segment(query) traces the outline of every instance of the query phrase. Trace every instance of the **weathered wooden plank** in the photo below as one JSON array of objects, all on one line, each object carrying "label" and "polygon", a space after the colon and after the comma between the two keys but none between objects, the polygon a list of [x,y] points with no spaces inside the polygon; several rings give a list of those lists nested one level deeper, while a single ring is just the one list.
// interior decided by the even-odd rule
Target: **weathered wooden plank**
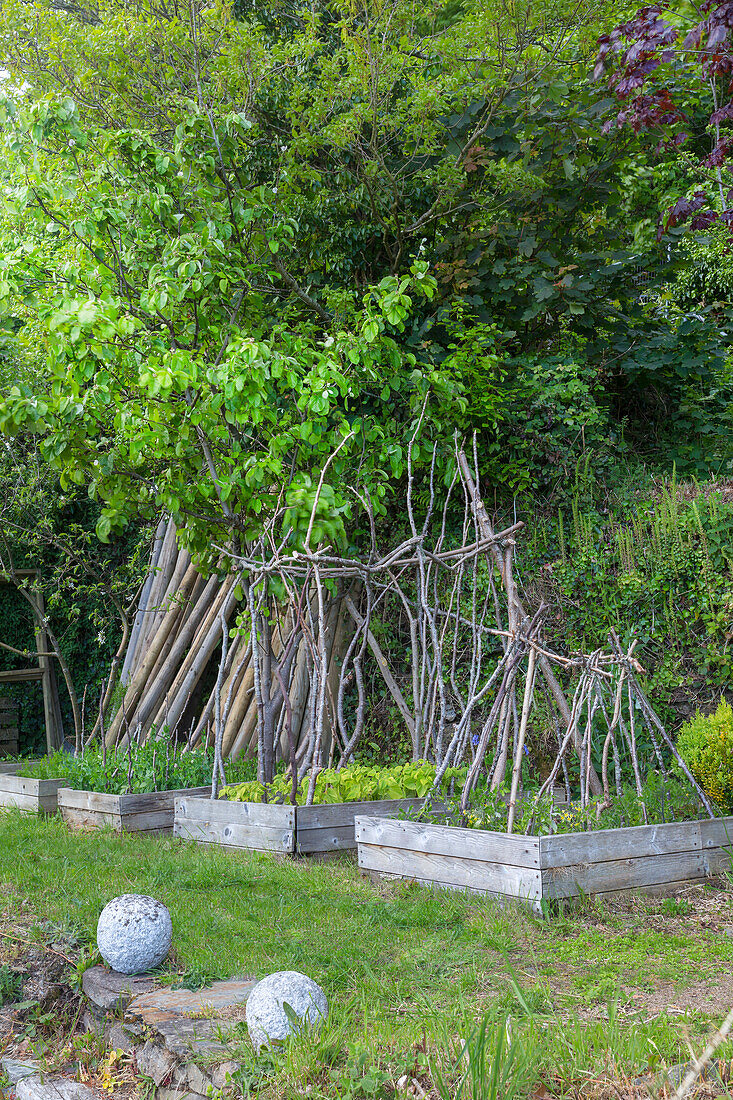
[{"label": "weathered wooden plank", "polygon": [[556,834],[539,838],[541,868],[553,868],[578,864],[658,855],[675,852],[698,851],[702,848],[700,822],[690,821],[579,833]]},{"label": "weathered wooden plank", "polygon": [[590,894],[614,892],[659,884],[699,880],[705,878],[705,859],[701,850],[686,852],[678,852],[643,856],[639,858],[612,860],[553,868],[543,868],[542,873],[542,897],[548,899],[576,896],[580,893]]},{"label": "weathered wooden plank", "polygon": [[57,793],[63,781],[58,779],[44,780],[26,777],[22,777],[4,772],[0,772],[0,806],[13,806],[33,812],[54,813],[57,808]]},{"label": "weathered wooden plank", "polygon": [[700,826],[706,870],[709,875],[721,874],[733,870],[733,816],[713,819],[700,819]]},{"label": "weathered wooden plank", "polygon": [[130,813],[123,811],[120,816],[121,831],[128,832],[143,832],[172,833],[174,826],[174,807],[159,808],[145,812],[141,811]]},{"label": "weathered wooden plank", "polygon": [[99,829],[108,825],[117,832],[121,831],[119,815],[112,813],[105,813],[99,810],[88,810],[83,808],[67,806],[59,806],[60,812],[63,819],[71,828],[88,829]]},{"label": "weathered wooden plank", "polygon": [[120,796],[101,792],[83,791],[65,787],[61,787],[58,793],[59,808],[62,812],[66,809],[82,811],[86,813],[95,812],[102,814],[120,815]]},{"label": "weathered wooden plank", "polygon": [[[313,805],[296,807],[296,849],[300,855],[307,855],[355,849],[356,843],[354,822],[357,815],[396,816],[402,813],[417,813],[424,808],[425,798],[415,799],[381,800]],[[436,804],[431,811],[436,813],[445,807],[441,804]]]},{"label": "weathered wooden plank", "polygon": [[289,805],[266,804],[197,798],[176,799],[175,810],[174,835],[206,843],[216,843],[231,847],[291,854],[295,851],[295,808]]},{"label": "weathered wooden plank", "polygon": [[733,851],[733,817],[713,818],[715,819],[705,818],[700,820],[699,824],[703,848],[721,848],[730,847]]},{"label": "weathered wooden plank", "polygon": [[332,826],[328,828],[308,829],[296,828],[296,849],[299,855],[303,855],[350,850],[356,849],[355,828],[352,820],[351,825]]},{"label": "weathered wooden plank", "polygon": [[285,829],[257,824],[237,823],[207,820],[200,812],[194,817],[186,816],[181,812],[181,802],[177,803],[173,832],[178,838],[193,840],[199,843],[215,844],[235,849],[276,853],[281,855],[292,854],[295,848],[295,836],[294,829]]},{"label": "weathered wooden plank", "polygon": [[729,873],[733,870],[733,854],[729,848],[711,848],[703,851],[703,856],[705,868],[708,875],[717,875]]},{"label": "weathered wooden plank", "polygon": [[199,798],[186,797],[180,801],[185,804],[187,816],[197,813],[205,814],[205,819],[214,822],[259,825],[295,830],[295,808],[287,804],[244,802],[238,802],[221,799]]},{"label": "weathered wooden plank", "polygon": [[186,795],[198,796],[207,793],[209,788],[180,789],[172,791],[124,795],[73,790],[69,788],[62,788],[59,792],[59,810],[68,824],[91,828],[109,825],[117,831],[173,832],[176,798]]},{"label": "weathered wooden plank", "polygon": [[459,856],[431,854],[421,851],[359,843],[359,865],[363,870],[380,872],[422,882],[485,893],[499,894],[523,900],[537,900],[541,895],[541,872],[537,869],[526,868]]},{"label": "weathered wooden plank", "polygon": [[539,838],[426,823],[360,816],[356,817],[356,838],[358,843],[367,843],[385,847],[403,848],[435,855],[455,856],[511,866],[531,868],[540,868]]},{"label": "weathered wooden plank", "polygon": [[60,810],[63,818],[70,827],[89,829],[99,829],[109,825],[115,832],[140,832],[173,833],[173,811],[164,809],[145,813],[122,814],[94,809],[90,810],[77,807],[61,806]]},{"label": "weathered wooden plank", "polygon": [[120,812],[124,815],[166,809],[174,809],[175,799],[180,798],[205,798],[210,792],[211,787],[203,787],[178,789],[159,792],[150,792],[139,794],[124,794],[119,796]]},{"label": "weathered wooden plank", "polygon": [[[540,914],[542,904],[540,898],[519,899],[505,893],[454,885],[450,883],[445,883],[413,876],[409,878],[410,883],[424,886],[436,890],[458,891],[475,894],[492,899],[500,903],[520,903]],[[384,880],[400,880],[406,878],[403,875],[363,868],[362,874],[376,884]]]},{"label": "weathered wooden plank", "polygon": [[31,668],[29,669],[11,670],[0,672],[0,683],[18,683],[40,681],[43,677],[43,670],[40,668]]},{"label": "weathered wooden plank", "polygon": [[425,802],[424,798],[409,799],[360,801],[302,806],[296,808],[297,831],[336,827],[353,823],[356,815],[379,816],[392,816],[402,812],[420,812]]}]

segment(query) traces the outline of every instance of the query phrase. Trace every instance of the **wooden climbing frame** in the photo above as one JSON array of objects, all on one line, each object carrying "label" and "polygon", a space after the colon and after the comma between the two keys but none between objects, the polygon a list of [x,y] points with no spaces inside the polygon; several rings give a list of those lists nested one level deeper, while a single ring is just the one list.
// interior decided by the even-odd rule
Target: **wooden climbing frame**
[{"label": "wooden climbing frame", "polygon": [[[46,744],[49,755],[63,743],[63,731],[60,704],[54,668],[44,621],[45,611],[42,594],[37,590],[35,596],[36,606],[33,611],[35,643],[38,656],[38,664],[29,668],[0,671],[0,685],[33,682],[40,682],[42,687],[46,733]],[[38,570],[16,570],[14,575],[16,579],[33,580],[38,577]],[[17,587],[8,575],[0,574],[0,587]]]}]

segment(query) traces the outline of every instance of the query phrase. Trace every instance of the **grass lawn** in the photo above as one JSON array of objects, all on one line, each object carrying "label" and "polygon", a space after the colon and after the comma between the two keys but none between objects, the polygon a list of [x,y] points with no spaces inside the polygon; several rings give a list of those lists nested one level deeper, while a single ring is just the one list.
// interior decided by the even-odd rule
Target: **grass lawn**
[{"label": "grass lawn", "polygon": [[[17,912],[74,934],[80,943],[93,943],[99,910],[116,894],[135,892],[151,894],[168,905],[175,925],[171,969],[195,982],[238,975],[262,976],[277,969],[300,969],[324,986],[331,1005],[331,1020],[319,1036],[301,1037],[277,1055],[254,1056],[239,1024],[229,1037],[243,1066],[240,1090],[265,1096],[389,1097],[408,1090],[454,1090],[461,1040],[472,1035],[473,1065],[486,1070],[499,1042],[507,1080],[496,1096],[587,1095],[618,1095],[618,1087],[660,1065],[688,1060],[690,1042],[697,1048],[733,1002],[733,893],[725,881],[680,891],[675,900],[641,897],[582,906],[543,918],[484,899],[402,884],[371,885],[352,863],[313,864],[201,847],[171,839],[69,831],[60,819],[3,812],[0,816],[0,876],[6,920]],[[476,1099],[495,1095],[481,1082],[464,1093]]]}]

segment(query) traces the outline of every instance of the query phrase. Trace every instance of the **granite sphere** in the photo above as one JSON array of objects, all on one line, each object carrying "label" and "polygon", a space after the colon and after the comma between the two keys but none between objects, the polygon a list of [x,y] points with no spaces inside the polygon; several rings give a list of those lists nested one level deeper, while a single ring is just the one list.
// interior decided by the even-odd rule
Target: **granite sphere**
[{"label": "granite sphere", "polygon": [[172,939],[172,924],[170,914],[165,905],[153,898],[145,895],[127,894],[115,898],[106,905],[99,918],[97,929],[97,944],[105,963],[112,969],[124,974],[142,974],[159,965],[169,955]]},{"label": "granite sphere", "polygon": [[274,1042],[282,1041],[297,1028],[297,1024],[291,1020],[283,1005],[289,1005],[300,1024],[314,1027],[319,1026],[328,1016],[328,1003],[324,992],[317,983],[302,973],[291,971],[283,971],[271,974],[257,983],[250,994],[246,1004],[246,1019],[251,1039],[257,1050]]}]

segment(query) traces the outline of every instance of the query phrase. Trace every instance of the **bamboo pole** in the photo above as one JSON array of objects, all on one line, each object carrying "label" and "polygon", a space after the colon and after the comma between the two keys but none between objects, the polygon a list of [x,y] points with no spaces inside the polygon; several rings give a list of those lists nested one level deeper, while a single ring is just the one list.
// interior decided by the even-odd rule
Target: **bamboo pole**
[{"label": "bamboo pole", "polygon": [[203,674],[216,648],[222,633],[222,621],[227,624],[238,599],[235,593],[238,577],[234,576],[227,579],[222,586],[223,599],[218,602],[216,613],[207,618],[201,629],[202,638],[197,646],[192,646],[186,659],[182,665],[173,690],[166,697],[152,723],[158,728],[167,723],[171,735],[174,733],[186,706],[196,685]]},{"label": "bamboo pole", "polygon": [[139,600],[125,658],[120,675],[120,681],[124,687],[130,678],[132,665],[134,661],[138,640],[149,598],[150,590],[152,586],[166,528],[166,520],[162,517],[157,527],[151,551],[150,562]]},{"label": "bamboo pole", "polygon": [[229,757],[253,698],[254,676],[250,649],[250,660],[237,688],[236,692],[225,727],[222,751],[225,758]]},{"label": "bamboo pole", "polygon": [[[291,711],[291,732],[297,749],[301,740],[303,717],[305,713],[308,695],[309,683],[307,663],[307,642],[303,638],[300,643],[293,670],[289,687]],[[285,730],[280,743],[281,759],[288,759],[290,754],[290,747],[288,743],[287,733]]]},{"label": "bamboo pole", "polygon": [[336,621],[330,641],[330,651],[326,687],[326,708],[324,716],[323,743],[323,757],[332,763],[333,751],[338,731],[338,724],[336,710],[336,702],[342,661],[348,642],[347,623],[347,609],[343,600],[339,598],[336,615]]},{"label": "bamboo pole", "polygon": [[[170,620],[162,625],[156,637],[152,642],[144,661],[130,685],[130,700],[126,697],[107,734],[107,745],[115,745],[124,722],[132,729],[133,722],[142,724],[138,711],[142,708],[152,709],[165,690],[164,674],[169,676],[169,670],[182,660],[216,591],[217,579],[212,577],[189,615],[183,628],[179,630],[164,667],[160,667],[153,680],[150,676],[172,627],[176,620],[179,609],[174,606],[169,609]],[[195,567],[191,565],[186,579],[193,585],[196,579]]]},{"label": "bamboo pole", "polygon": [[176,565],[178,555],[176,544],[176,530],[174,522],[170,518],[165,534],[158,563],[157,570],[150,593],[150,598],[139,636],[135,660],[136,664],[131,670],[133,674],[142,659],[151,640],[154,620],[159,609]]},{"label": "bamboo pole", "polygon": [[[245,642],[242,636],[238,634],[229,650],[224,675],[221,692],[222,698],[226,708],[226,699],[230,700],[230,710],[244,675],[249,658],[249,647]],[[213,688],[210,696],[188,741],[189,747],[194,747],[200,740],[214,716],[216,692]]]},{"label": "bamboo pole", "polygon": [[[245,707],[238,709],[237,715],[232,714],[226,735],[228,746],[226,753],[227,757],[234,760],[243,755],[249,755],[251,749],[256,738],[258,729],[258,712],[257,703],[254,693],[254,668],[251,664],[248,669],[246,678],[243,682],[240,703],[244,702]],[[281,631],[276,629],[272,634],[272,659],[277,661],[283,650],[283,641]],[[248,693],[252,693],[247,701],[244,691],[245,685]],[[244,708],[244,714],[239,713]]]},{"label": "bamboo pole", "polygon": [[176,598],[183,579],[191,562],[190,554],[185,550],[179,550],[171,576],[158,608],[152,610],[152,616],[145,644],[149,644],[160,626],[170,605]]},{"label": "bamboo pole", "polygon": [[135,724],[147,731],[153,723],[158,726],[167,722],[167,712],[171,699],[176,698],[187,675],[213,622],[219,614],[226,598],[226,587],[219,584],[216,577],[212,577],[196,607],[196,613],[189,621],[186,628],[179,633],[168,660],[159,673],[141,705]]},{"label": "bamboo pole", "polygon": [[[109,747],[116,745],[123,724],[131,719],[144,693],[162,651],[172,633],[175,624],[181,612],[179,605],[172,605],[169,610],[131,681],[120,706],[107,731],[105,740]],[[194,585],[197,575],[194,565],[190,565],[183,579],[179,594],[181,600],[185,602]]]}]

